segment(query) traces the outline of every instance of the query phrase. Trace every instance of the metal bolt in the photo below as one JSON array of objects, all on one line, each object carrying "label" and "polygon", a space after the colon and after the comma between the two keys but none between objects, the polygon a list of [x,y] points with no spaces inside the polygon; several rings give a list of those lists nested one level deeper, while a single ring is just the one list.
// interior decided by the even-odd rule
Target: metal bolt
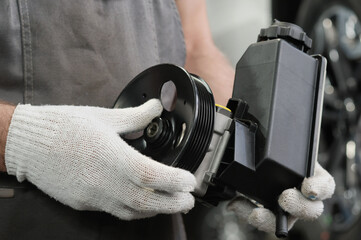
[{"label": "metal bolt", "polygon": [[159,130],[159,124],[156,122],[152,122],[152,124],[151,122],[147,128],[147,131],[146,132],[148,137],[151,138],[155,137],[157,134]]}]

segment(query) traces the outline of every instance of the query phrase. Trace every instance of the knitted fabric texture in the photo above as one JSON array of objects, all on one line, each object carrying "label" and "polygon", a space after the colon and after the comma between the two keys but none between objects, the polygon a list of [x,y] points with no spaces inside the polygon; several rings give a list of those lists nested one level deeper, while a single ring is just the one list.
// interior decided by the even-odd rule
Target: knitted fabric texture
[{"label": "knitted fabric texture", "polygon": [[188,212],[194,205],[194,198],[190,193],[194,188],[196,182],[192,174],[184,170],[170,167],[155,161],[141,154],[125,142],[119,135],[144,129],[153,118],[161,114],[162,106],[159,100],[151,100],[139,107],[123,109],[109,109],[94,107],[68,106],[42,106],[18,105],[13,115],[8,134],[5,155],[5,162],[8,174],[15,175],[19,181],[28,180],[45,193],[62,203],[79,210],[85,210],[104,211],[126,220],[148,217],[161,213]]},{"label": "knitted fabric texture", "polygon": [[[287,212],[289,213],[288,218],[288,227],[290,230],[297,220],[298,219],[309,220],[313,220],[319,217],[323,211],[323,204],[322,200],[329,198],[333,195],[335,188],[335,182],[333,178],[326,170],[321,167],[319,163],[315,163],[315,167],[314,176],[304,179],[302,184],[301,191],[294,189],[287,189],[281,194],[278,200],[279,205]],[[228,204],[227,208],[235,213],[239,220],[247,222],[262,231],[273,233],[275,232],[276,218],[274,214],[268,209],[262,207],[258,207],[242,196],[238,196]]]}]

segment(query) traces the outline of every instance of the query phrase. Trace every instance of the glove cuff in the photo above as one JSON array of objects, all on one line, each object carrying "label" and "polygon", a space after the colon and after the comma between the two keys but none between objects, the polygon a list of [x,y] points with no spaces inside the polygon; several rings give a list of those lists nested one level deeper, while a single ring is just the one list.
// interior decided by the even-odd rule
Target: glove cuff
[{"label": "glove cuff", "polygon": [[39,107],[35,107],[30,105],[18,105],[15,110],[10,124],[5,151],[5,163],[8,174],[15,175],[20,182],[27,179],[33,182],[39,177],[40,165],[45,164],[45,162],[52,144],[52,140],[57,131],[56,132],[54,121],[57,122],[57,118],[54,113],[47,113]]}]

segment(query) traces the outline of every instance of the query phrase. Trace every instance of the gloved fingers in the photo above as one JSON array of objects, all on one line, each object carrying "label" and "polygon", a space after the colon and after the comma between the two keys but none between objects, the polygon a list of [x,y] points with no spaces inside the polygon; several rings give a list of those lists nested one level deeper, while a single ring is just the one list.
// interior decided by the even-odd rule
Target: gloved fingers
[{"label": "gloved fingers", "polygon": [[246,222],[250,224],[259,230],[264,231],[270,233],[275,232],[275,216],[270,210],[263,208],[258,207],[250,201],[242,196],[239,196],[235,198],[228,204],[227,209],[233,211],[239,219]]},{"label": "gloved fingers", "polygon": [[187,212],[194,207],[195,200],[191,193],[184,192],[180,192],[172,193],[162,192],[156,191],[151,189],[141,188],[134,186],[132,190],[132,197],[125,200],[125,203],[131,208],[137,211],[145,213],[157,213],[170,214],[180,212]]},{"label": "gloved fingers", "polygon": [[124,205],[123,201],[119,206],[112,206],[111,209],[105,209],[105,211],[110,213],[116,216],[121,219],[126,220],[131,220],[152,217],[158,214],[171,214],[175,213],[180,212],[186,213],[194,207],[194,197],[189,193],[181,193],[169,194],[152,191],[148,189],[144,189],[139,192],[135,191],[136,195],[134,199],[130,199],[128,205]]},{"label": "gloved fingers", "polygon": [[274,233],[275,231],[275,227],[276,219],[274,214],[269,210],[265,208],[255,208],[250,215],[248,219],[248,223],[257,228],[258,230],[270,233]]},{"label": "gloved fingers", "polygon": [[317,218],[322,214],[324,206],[322,201],[311,201],[303,196],[301,192],[295,189],[287,189],[281,194],[278,200],[279,205],[287,212],[296,217],[306,220],[313,220]]},{"label": "gloved fingers", "polygon": [[156,117],[160,116],[162,112],[163,107],[159,99],[152,99],[139,106],[121,109],[104,109],[107,111],[101,112],[96,113],[100,115],[99,117],[104,120],[104,121],[115,129],[119,133],[126,133],[135,132],[146,128],[149,123]]},{"label": "gloved fingers", "polygon": [[189,192],[193,191],[196,185],[196,180],[193,174],[185,170],[168,166],[153,160],[148,157],[143,155],[134,149],[129,147],[125,154],[126,154],[129,161],[127,162],[129,167],[128,176],[131,181],[137,185],[141,187],[149,188],[161,191],[171,192]]},{"label": "gloved fingers", "polygon": [[[252,225],[258,229],[258,230],[270,233],[275,233],[276,229],[276,217],[273,213],[273,212],[268,209],[264,208],[255,208],[250,215],[248,219],[248,223]],[[287,221],[288,226],[288,230],[289,230],[293,227],[297,220],[297,217],[290,215],[289,214]]]},{"label": "gloved fingers", "polygon": [[333,195],[335,188],[335,182],[333,177],[324,169],[322,167],[317,161],[315,165],[314,176],[304,179],[301,189],[303,195],[312,200],[323,200],[329,198]]},{"label": "gloved fingers", "polygon": [[257,206],[249,201],[249,200],[241,196],[237,196],[229,202],[227,206],[227,210],[232,211],[234,212],[239,219],[244,221],[248,222],[248,218],[251,214],[252,212]]},{"label": "gloved fingers", "polygon": [[[236,215],[238,219],[247,222],[259,230],[264,231],[270,233],[275,233],[275,227],[276,219],[274,214],[269,209],[258,207],[250,201],[242,196],[238,196],[231,201],[227,206],[227,210],[233,211]],[[288,229],[290,230],[293,226],[297,220],[297,217],[290,215],[288,217]]]}]

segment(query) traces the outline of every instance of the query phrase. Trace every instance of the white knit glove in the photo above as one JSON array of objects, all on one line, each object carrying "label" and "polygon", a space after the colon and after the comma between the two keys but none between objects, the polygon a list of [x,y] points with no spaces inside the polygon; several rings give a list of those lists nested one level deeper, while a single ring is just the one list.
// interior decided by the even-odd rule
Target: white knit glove
[{"label": "white knit glove", "polygon": [[190,193],[194,188],[196,182],[194,177],[191,173],[181,169],[170,167],[155,161],[141,154],[120,138],[119,134],[143,130],[151,120],[161,114],[162,106],[159,100],[151,100],[139,107],[122,109],[108,109],[96,107],[66,106],[43,106],[17,105],[10,126],[6,145],[5,160],[8,173],[17,177],[18,181],[28,180],[44,192],[58,201],[75,209],[84,210],[104,211],[126,220],[149,217],[161,213],[188,212],[194,205],[194,198]]},{"label": "white knit glove", "polygon": [[[288,220],[288,228],[290,230],[298,218],[305,220],[313,220],[318,218],[323,212],[323,204],[322,200],[329,198],[333,195],[335,188],[335,182],[332,176],[316,162],[315,167],[314,176],[304,179],[301,189],[301,193],[298,189],[287,189],[281,194],[278,200],[279,205],[287,212],[289,213]],[[272,211],[265,208],[257,207],[248,200],[243,197],[237,197],[230,202],[227,209],[234,211],[239,220],[247,222],[262,231],[273,233],[275,232],[275,226],[276,218]]]}]

